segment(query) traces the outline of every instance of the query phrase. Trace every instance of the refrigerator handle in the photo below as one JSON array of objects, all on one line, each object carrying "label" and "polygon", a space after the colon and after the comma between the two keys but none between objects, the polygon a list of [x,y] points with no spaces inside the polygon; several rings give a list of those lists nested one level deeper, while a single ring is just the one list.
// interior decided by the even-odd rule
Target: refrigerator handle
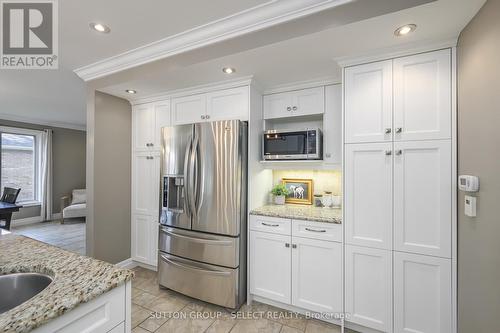
[{"label": "refrigerator handle", "polygon": [[191,158],[190,158],[192,150],[192,138],[190,138],[186,148],[184,164],[184,185],[185,189],[184,193],[185,197],[185,205],[184,203],[186,213],[189,218],[191,218],[192,213],[191,208],[192,204],[191,203],[191,195],[190,190],[191,186],[190,185],[191,181],[190,162]]}]

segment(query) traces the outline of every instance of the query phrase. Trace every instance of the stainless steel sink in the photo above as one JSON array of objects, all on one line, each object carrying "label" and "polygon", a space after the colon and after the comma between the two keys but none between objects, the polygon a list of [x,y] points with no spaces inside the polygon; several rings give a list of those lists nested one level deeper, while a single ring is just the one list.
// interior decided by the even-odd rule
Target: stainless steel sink
[{"label": "stainless steel sink", "polygon": [[0,314],[9,310],[28,300],[42,291],[52,282],[52,278],[48,275],[37,273],[12,273],[14,274],[0,275]]}]

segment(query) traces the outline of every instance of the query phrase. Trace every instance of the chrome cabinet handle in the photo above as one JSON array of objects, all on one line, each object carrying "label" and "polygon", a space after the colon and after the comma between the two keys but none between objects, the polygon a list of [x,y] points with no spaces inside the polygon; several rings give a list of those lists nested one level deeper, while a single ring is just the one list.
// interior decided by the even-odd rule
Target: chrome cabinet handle
[{"label": "chrome cabinet handle", "polygon": [[392,151],[390,150],[386,150],[385,153],[385,155],[389,156],[392,155]]},{"label": "chrome cabinet handle", "polygon": [[390,134],[392,130],[391,128],[386,128],[385,131],[386,134]]},{"label": "chrome cabinet handle", "polygon": [[396,133],[401,133],[402,132],[402,128],[401,127],[397,127],[399,128],[396,128],[395,132],[396,130]]},{"label": "chrome cabinet handle", "polygon": [[396,155],[402,155],[402,150],[396,150]]},{"label": "chrome cabinet handle", "polygon": [[293,106],[292,110],[295,111],[298,109],[297,106]]},{"label": "chrome cabinet handle", "polygon": [[296,244],[292,244],[292,248],[296,249],[297,247],[297,245]]},{"label": "chrome cabinet handle", "polygon": [[291,111],[292,109],[289,105],[287,108],[287,111]]},{"label": "chrome cabinet handle", "polygon": [[288,248],[290,247],[290,244],[289,243],[285,243],[285,247]]},{"label": "chrome cabinet handle", "polygon": [[206,118],[205,115],[201,115],[201,119],[205,119]]},{"label": "chrome cabinet handle", "polygon": [[270,227],[279,227],[279,224],[270,224],[263,222],[261,222],[262,225]]},{"label": "chrome cabinet handle", "polygon": [[304,229],[311,232],[316,232],[323,233],[327,231],[323,229],[319,230],[318,230],[307,228]]}]

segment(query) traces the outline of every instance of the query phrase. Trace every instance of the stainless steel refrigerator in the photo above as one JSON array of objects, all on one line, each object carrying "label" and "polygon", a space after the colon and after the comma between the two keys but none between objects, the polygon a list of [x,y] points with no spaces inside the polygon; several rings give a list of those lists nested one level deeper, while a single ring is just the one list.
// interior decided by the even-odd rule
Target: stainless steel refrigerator
[{"label": "stainless steel refrigerator", "polygon": [[247,124],[237,120],[228,120],[162,128],[162,198],[160,213],[158,276],[160,285],[201,300],[230,308],[238,308],[246,299],[246,255],[247,135]]}]

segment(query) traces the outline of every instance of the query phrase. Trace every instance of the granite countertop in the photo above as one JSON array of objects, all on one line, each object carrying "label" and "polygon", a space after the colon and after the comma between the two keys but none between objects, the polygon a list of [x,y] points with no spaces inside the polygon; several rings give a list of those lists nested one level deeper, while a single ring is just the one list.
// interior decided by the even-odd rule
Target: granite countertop
[{"label": "granite countertop", "polygon": [[61,249],[20,235],[0,233],[0,275],[19,272],[37,272],[47,274],[53,278],[52,283],[44,290],[29,300],[14,308],[0,315],[0,332],[28,332],[62,315],[81,304],[89,301],[131,279],[134,273],[129,270],[118,268],[111,264]]},{"label": "granite countertop", "polygon": [[287,204],[285,205],[266,205],[255,209],[250,212],[251,215],[258,215],[283,218],[315,221],[318,222],[333,223],[342,224],[342,210],[339,208],[333,208],[315,207],[311,205],[297,205]]}]

